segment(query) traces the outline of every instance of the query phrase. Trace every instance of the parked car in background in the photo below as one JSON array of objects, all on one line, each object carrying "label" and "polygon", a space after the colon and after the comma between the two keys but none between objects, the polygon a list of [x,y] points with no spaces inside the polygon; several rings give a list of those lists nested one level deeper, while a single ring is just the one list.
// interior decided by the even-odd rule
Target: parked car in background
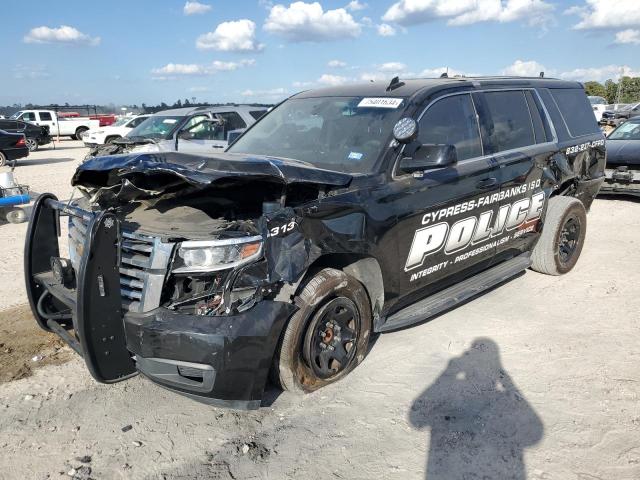
[{"label": "parked car in background", "polygon": [[13,114],[9,119],[16,120],[20,120],[42,126],[48,126],[50,135],[55,136],[65,136],[80,140],[82,133],[92,128],[97,128],[100,124],[99,120],[94,120],[83,117],[63,116],[63,113],[58,114],[52,110],[22,110]]},{"label": "parked car in background", "polygon": [[600,122],[602,115],[607,109],[607,102],[605,98],[598,96],[588,96],[589,101],[593,109],[595,117],[597,122]]},{"label": "parked car in background", "polygon": [[640,102],[623,106],[615,110],[606,110],[602,115],[600,122],[602,124],[617,127],[631,118],[640,116]]},{"label": "parked car in background", "polygon": [[27,147],[28,147],[30,152],[36,151],[41,145],[45,145],[51,142],[48,126],[40,126],[18,120],[0,119],[0,130],[12,133],[21,133],[25,135]]},{"label": "parked car in background", "polygon": [[189,107],[162,111],[151,115],[121,139],[114,141],[109,145],[92,149],[86,157],[90,158],[94,156],[121,153],[132,151],[139,152],[151,152],[178,151],[188,153],[207,153],[223,150],[259,118],[267,112],[267,107],[244,106]]},{"label": "parked car in background", "polygon": [[117,121],[117,118],[115,114],[96,114],[94,115],[90,115],[89,118],[91,119],[95,119],[99,121],[99,125],[100,127],[104,127],[112,125]]},{"label": "parked car in background", "polygon": [[124,137],[133,129],[139,125],[151,115],[142,115],[125,117],[121,118],[111,125],[101,128],[88,130],[82,134],[82,139],[86,146],[93,148],[97,147],[99,145],[110,144],[115,140]]},{"label": "parked car in background", "polygon": [[20,133],[12,133],[0,130],[0,167],[5,166],[10,161],[26,157],[29,155],[29,150],[26,143],[25,135]]},{"label": "parked car in background", "polygon": [[622,194],[640,196],[640,116],[629,120],[610,133],[606,141],[607,151],[607,164],[605,172],[606,179],[601,189],[601,193],[608,194]]}]

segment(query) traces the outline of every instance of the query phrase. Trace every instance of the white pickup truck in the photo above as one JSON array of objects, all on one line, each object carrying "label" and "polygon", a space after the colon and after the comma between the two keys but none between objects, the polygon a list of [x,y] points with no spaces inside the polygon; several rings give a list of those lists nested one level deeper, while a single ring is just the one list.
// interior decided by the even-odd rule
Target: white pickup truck
[{"label": "white pickup truck", "polygon": [[41,126],[49,126],[49,131],[51,136],[68,136],[81,141],[81,134],[92,128],[97,128],[100,124],[100,120],[93,120],[86,117],[59,117],[54,110],[22,110],[13,114],[10,119],[28,122]]}]

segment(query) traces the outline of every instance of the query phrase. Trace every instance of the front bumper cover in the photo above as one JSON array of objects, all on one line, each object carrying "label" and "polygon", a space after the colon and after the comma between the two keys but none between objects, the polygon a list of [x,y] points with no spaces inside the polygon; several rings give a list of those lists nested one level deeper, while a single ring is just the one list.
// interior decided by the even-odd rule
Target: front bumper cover
[{"label": "front bumper cover", "polygon": [[636,170],[631,170],[624,166],[620,166],[614,169],[605,169],[605,181],[600,190],[601,194],[611,195],[614,194],[640,196],[640,171]]},{"label": "front bumper cover", "polygon": [[[138,371],[162,386],[205,403],[233,408],[250,409],[259,407],[273,357],[282,329],[286,321],[297,308],[291,303],[263,300],[247,311],[229,316],[209,316],[189,315],[162,308],[144,313],[123,313],[119,285],[118,255],[119,231],[115,217],[105,211],[95,215],[63,204],[50,194],[43,194],[35,203],[25,245],[25,279],[30,305],[37,322],[43,329],[56,333],[83,357],[92,376],[99,382],[112,383],[129,378]],[[86,215],[89,222],[82,258],[75,276],[75,285],[64,285],[51,271],[50,258],[59,256],[60,215]],[[70,318],[59,321],[50,314],[52,305],[59,312],[68,312]],[[48,301],[49,311],[43,312],[42,298]]]}]

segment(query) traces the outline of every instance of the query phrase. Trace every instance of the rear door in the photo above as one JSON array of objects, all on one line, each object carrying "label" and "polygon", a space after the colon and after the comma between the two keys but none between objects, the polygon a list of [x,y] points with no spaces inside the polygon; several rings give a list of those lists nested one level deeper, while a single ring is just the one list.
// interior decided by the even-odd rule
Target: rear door
[{"label": "rear door", "polygon": [[486,153],[491,154],[492,161],[497,165],[498,179],[500,186],[500,207],[497,214],[496,233],[496,254],[495,261],[499,262],[530,250],[537,239],[541,230],[541,218],[546,207],[546,199],[542,183],[543,168],[548,165],[557,147],[544,110],[535,90],[529,89],[489,91],[477,95],[483,135],[483,145]]},{"label": "rear door", "polygon": [[447,144],[456,146],[458,164],[452,167],[428,170],[422,175],[404,175],[396,170],[394,181],[390,186],[392,192],[389,197],[382,200],[385,204],[391,202],[398,216],[396,224],[393,228],[392,241],[398,252],[397,257],[387,252],[378,256],[384,259],[383,270],[390,273],[393,299],[388,293],[388,306],[395,300],[394,311],[484,268],[490,263],[495,251],[492,239],[492,224],[498,205],[499,187],[496,166],[484,157],[476,110],[471,95],[465,93],[443,97],[430,105],[419,120],[419,141],[423,144]]}]

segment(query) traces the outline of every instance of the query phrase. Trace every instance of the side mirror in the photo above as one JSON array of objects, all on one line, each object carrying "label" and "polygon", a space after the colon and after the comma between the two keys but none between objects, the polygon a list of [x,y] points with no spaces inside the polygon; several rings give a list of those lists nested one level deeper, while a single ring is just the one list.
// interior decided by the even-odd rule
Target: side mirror
[{"label": "side mirror", "polygon": [[[404,173],[416,173],[431,169],[449,167],[457,164],[457,153],[454,145],[444,144],[418,144],[413,152],[409,155],[402,158],[399,165],[399,169]],[[410,147],[408,144],[407,149],[411,151]]]}]

